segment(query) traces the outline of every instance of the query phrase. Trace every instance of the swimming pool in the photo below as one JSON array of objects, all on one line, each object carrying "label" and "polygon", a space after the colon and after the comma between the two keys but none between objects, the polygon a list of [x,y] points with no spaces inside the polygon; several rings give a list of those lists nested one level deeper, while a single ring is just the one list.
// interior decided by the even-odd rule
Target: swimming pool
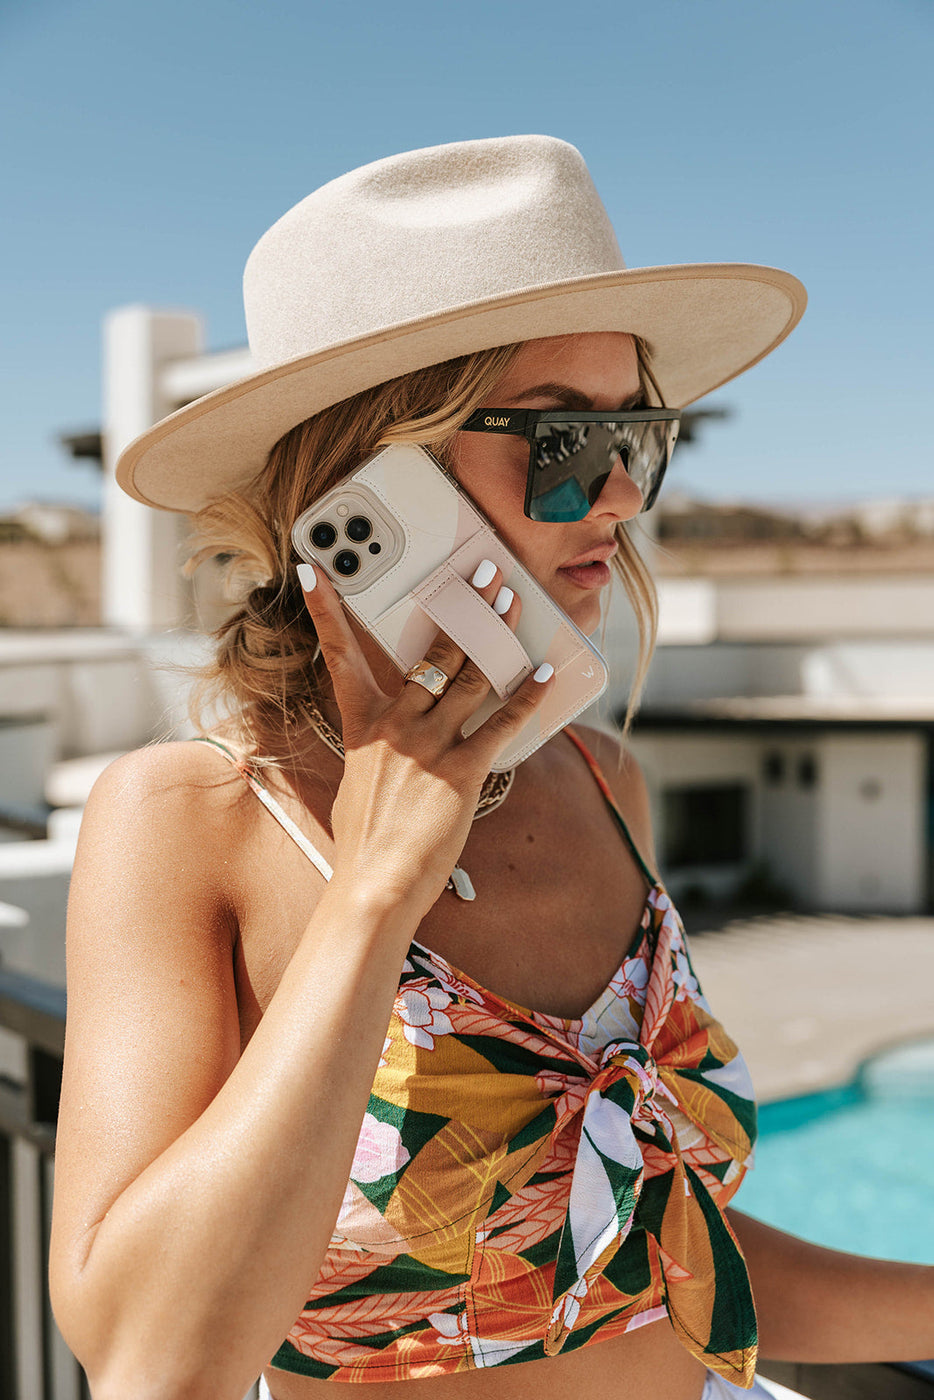
[{"label": "swimming pool", "polygon": [[739,1210],[820,1244],[873,1256],[934,1264],[934,1039],[886,1051],[865,1064],[851,1084],[819,1093],[764,1105],[759,1112],[760,1133],[755,1170],[749,1174],[734,1202]]}]

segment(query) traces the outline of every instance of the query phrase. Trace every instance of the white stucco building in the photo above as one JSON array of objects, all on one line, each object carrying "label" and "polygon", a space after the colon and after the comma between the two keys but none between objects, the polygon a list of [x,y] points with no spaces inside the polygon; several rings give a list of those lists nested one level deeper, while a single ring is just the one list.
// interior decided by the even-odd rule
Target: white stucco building
[{"label": "white stucco building", "polygon": [[801,907],[850,911],[918,912],[931,909],[934,898],[934,579],[926,577],[869,578],[848,575],[831,578],[661,580],[662,629],[633,743],[653,796],[660,859],[676,896],[688,891],[729,899],[745,886],[750,894],[787,893]]},{"label": "white stucco building", "polygon": [[[661,870],[675,893],[727,900],[770,892],[808,908],[847,911],[921,912],[934,908],[934,576],[903,571],[897,574],[745,577],[660,577],[661,635],[632,745],[645,770],[654,808]],[[167,412],[250,371],[246,349],[206,355],[198,316],[131,306],[111,313],[104,332],[104,628],[55,633],[0,633],[0,956],[8,965],[59,981],[64,973],[62,934],[65,890],[81,808],[94,776],[114,752],[185,731],[185,666],[204,646],[194,627],[215,609],[209,569],[194,588],[178,572],[184,518],[149,510],[126,497],[112,482],[112,465],[124,445]],[[607,651],[614,660],[613,688],[598,718],[621,712],[633,650],[632,623],[621,599],[611,614]],[[48,818],[48,839],[23,841],[42,831]]]}]

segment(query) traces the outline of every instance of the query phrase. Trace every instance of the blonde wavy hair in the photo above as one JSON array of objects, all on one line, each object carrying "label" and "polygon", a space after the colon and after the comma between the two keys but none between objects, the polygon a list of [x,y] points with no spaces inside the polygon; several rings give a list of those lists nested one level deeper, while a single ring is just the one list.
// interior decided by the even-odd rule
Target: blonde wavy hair
[{"label": "blonde wavy hair", "polygon": [[[522,347],[518,343],[470,354],[397,378],[342,401],[295,426],[274,445],[264,468],[249,485],[221,496],[193,516],[184,571],[189,577],[207,560],[221,564],[230,611],[212,634],[217,645],[209,662],[197,671],[189,709],[194,725],[204,733],[206,713],[222,718],[241,744],[277,763],[287,754],[294,761],[298,736],[307,720],[307,704],[321,705],[324,668],[314,628],[297,581],[290,526],[304,510],[380,447],[399,441],[424,445],[450,467],[453,436],[466,417],[487,399]],[[653,580],[623,523],[616,528],[620,548],[612,563],[636,616],[639,638],[637,663],[629,694],[623,734],[630,728],[654,647],[657,627],[657,598]],[[662,404],[644,344],[635,336],[642,386],[648,403]]]}]

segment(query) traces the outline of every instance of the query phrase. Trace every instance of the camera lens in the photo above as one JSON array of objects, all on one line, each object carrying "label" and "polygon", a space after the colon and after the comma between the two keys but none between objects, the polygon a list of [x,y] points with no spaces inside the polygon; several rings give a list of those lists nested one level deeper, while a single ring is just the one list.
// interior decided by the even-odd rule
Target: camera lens
[{"label": "camera lens", "polygon": [[330,548],[334,543],[337,537],[336,529],[329,522],[321,522],[314,526],[311,533],[311,539],[314,546],[320,549]]},{"label": "camera lens", "polygon": [[369,538],[372,531],[372,526],[369,520],[361,516],[355,516],[348,521],[345,527],[347,537],[354,542],[362,542]]},{"label": "camera lens", "polygon": [[333,565],[336,572],[345,577],[353,575],[358,571],[360,564],[358,555],[354,551],[344,550],[339,552],[334,556]]}]

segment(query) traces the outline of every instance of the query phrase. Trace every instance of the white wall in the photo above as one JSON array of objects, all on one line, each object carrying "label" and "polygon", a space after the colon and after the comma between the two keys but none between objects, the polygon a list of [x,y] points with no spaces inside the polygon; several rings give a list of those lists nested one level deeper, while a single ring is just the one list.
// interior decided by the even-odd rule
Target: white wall
[{"label": "white wall", "polygon": [[[682,868],[662,871],[676,899],[686,885],[701,885],[711,897],[729,899],[735,888],[755,866],[762,866],[804,906],[839,911],[920,912],[926,904],[925,740],[920,733],[875,734],[871,732],[838,734],[826,730],[810,738],[705,734],[701,731],[639,734],[632,744],[633,752],[643,768],[649,786],[658,852],[665,850],[663,793],[668,787],[742,782],[750,787],[748,859],[744,865]],[[770,753],[782,756],[785,774],[777,784],[764,779],[765,760]],[[817,772],[813,787],[801,783],[799,764],[811,759]]]},{"label": "white wall", "polygon": [[926,574],[899,574],[789,575],[772,574],[759,576],[683,577],[665,576],[657,579],[660,607],[659,642],[704,644],[713,641],[780,641],[904,636],[934,638],[934,578]]},{"label": "white wall", "polygon": [[112,626],[143,632],[182,624],[191,617],[190,584],[180,574],[180,542],[186,526],[182,516],[151,509],[127,496],[116,484],[113,471],[119,454],[133,439],[178,407],[162,386],[161,370],[172,362],[196,355],[203,346],[203,329],[199,318],[191,313],[157,312],[143,306],[126,306],[113,311],[104,322],[104,466],[102,591],[104,620]]},{"label": "white wall", "polygon": [[663,645],[656,650],[644,696],[644,705],[660,709],[676,708],[693,701],[738,696],[794,695],[802,693],[804,672],[809,649],[801,645],[747,645],[718,642],[706,645]]},{"label": "white wall", "polygon": [[934,637],[934,578],[923,575],[888,575],[819,577],[807,576],[724,579],[716,580],[716,635],[723,639],[795,639],[805,637],[890,637],[894,633]]},{"label": "white wall", "polygon": [[894,701],[912,699],[934,702],[934,640],[894,638],[842,641],[808,649],[802,664],[802,693],[816,696],[845,694],[870,697],[887,697]]},{"label": "white wall", "polygon": [[817,899],[821,907],[912,912],[922,908],[926,892],[925,809],[925,745],[920,735],[919,734],[828,736],[821,742],[820,819],[817,842],[820,857]]},{"label": "white wall", "polygon": [[677,899],[684,886],[699,884],[713,897],[728,898],[736,885],[756,862],[761,848],[761,820],[758,796],[762,748],[758,740],[722,735],[673,734],[638,735],[632,742],[632,750],[645,775],[650,795],[657,852],[662,860],[666,842],[663,797],[665,789],[686,786],[741,783],[750,787],[750,860],[744,864],[725,866],[694,866],[676,871],[662,870],[662,878],[669,882],[673,897]]},{"label": "white wall", "polygon": [[40,791],[48,761],[131,748],[184,730],[187,693],[191,683],[190,669],[204,654],[206,640],[182,631],[132,639],[102,630],[0,636],[0,715],[7,721],[40,715],[48,722],[36,766],[42,770],[29,779],[18,774],[16,784]]},{"label": "white wall", "polygon": [[44,800],[44,776],[55,755],[55,735],[53,726],[49,721],[38,716],[32,717],[24,714],[19,718],[5,716],[0,724],[0,806],[6,809],[41,812]]},{"label": "white wall", "polygon": [[713,579],[688,577],[656,579],[659,598],[659,623],[658,640],[661,645],[682,643],[704,644],[714,641],[717,636],[717,583]]},{"label": "white wall", "polygon": [[673,708],[698,700],[732,697],[809,696],[817,699],[888,700],[896,710],[900,703],[934,703],[934,642],[926,638],[840,641],[738,643],[719,640],[709,644],[671,644],[658,646],[645,693],[645,704],[659,708]]},{"label": "white wall", "polygon": [[[800,903],[806,906],[817,904],[819,898],[821,853],[818,839],[820,792],[820,775],[819,744],[809,740],[761,739],[760,744],[760,857],[768,866],[776,881],[793,892]],[[778,782],[766,781],[764,774],[765,763],[770,755],[779,756],[785,772]],[[808,788],[800,780],[800,765],[809,761],[817,763],[818,786]]]},{"label": "white wall", "polygon": [[103,609],[106,623],[138,633],[193,624],[191,583],[181,576],[182,542],[188,528],[184,517],[146,507],[124,494],[114,481],[114,466],[121,451],[137,436],[186,403],[251,373],[250,352],[245,348],[211,354],[203,354],[204,330],[201,318],[192,312],[157,310],[140,304],[118,307],[105,318],[103,340],[104,508]]}]

